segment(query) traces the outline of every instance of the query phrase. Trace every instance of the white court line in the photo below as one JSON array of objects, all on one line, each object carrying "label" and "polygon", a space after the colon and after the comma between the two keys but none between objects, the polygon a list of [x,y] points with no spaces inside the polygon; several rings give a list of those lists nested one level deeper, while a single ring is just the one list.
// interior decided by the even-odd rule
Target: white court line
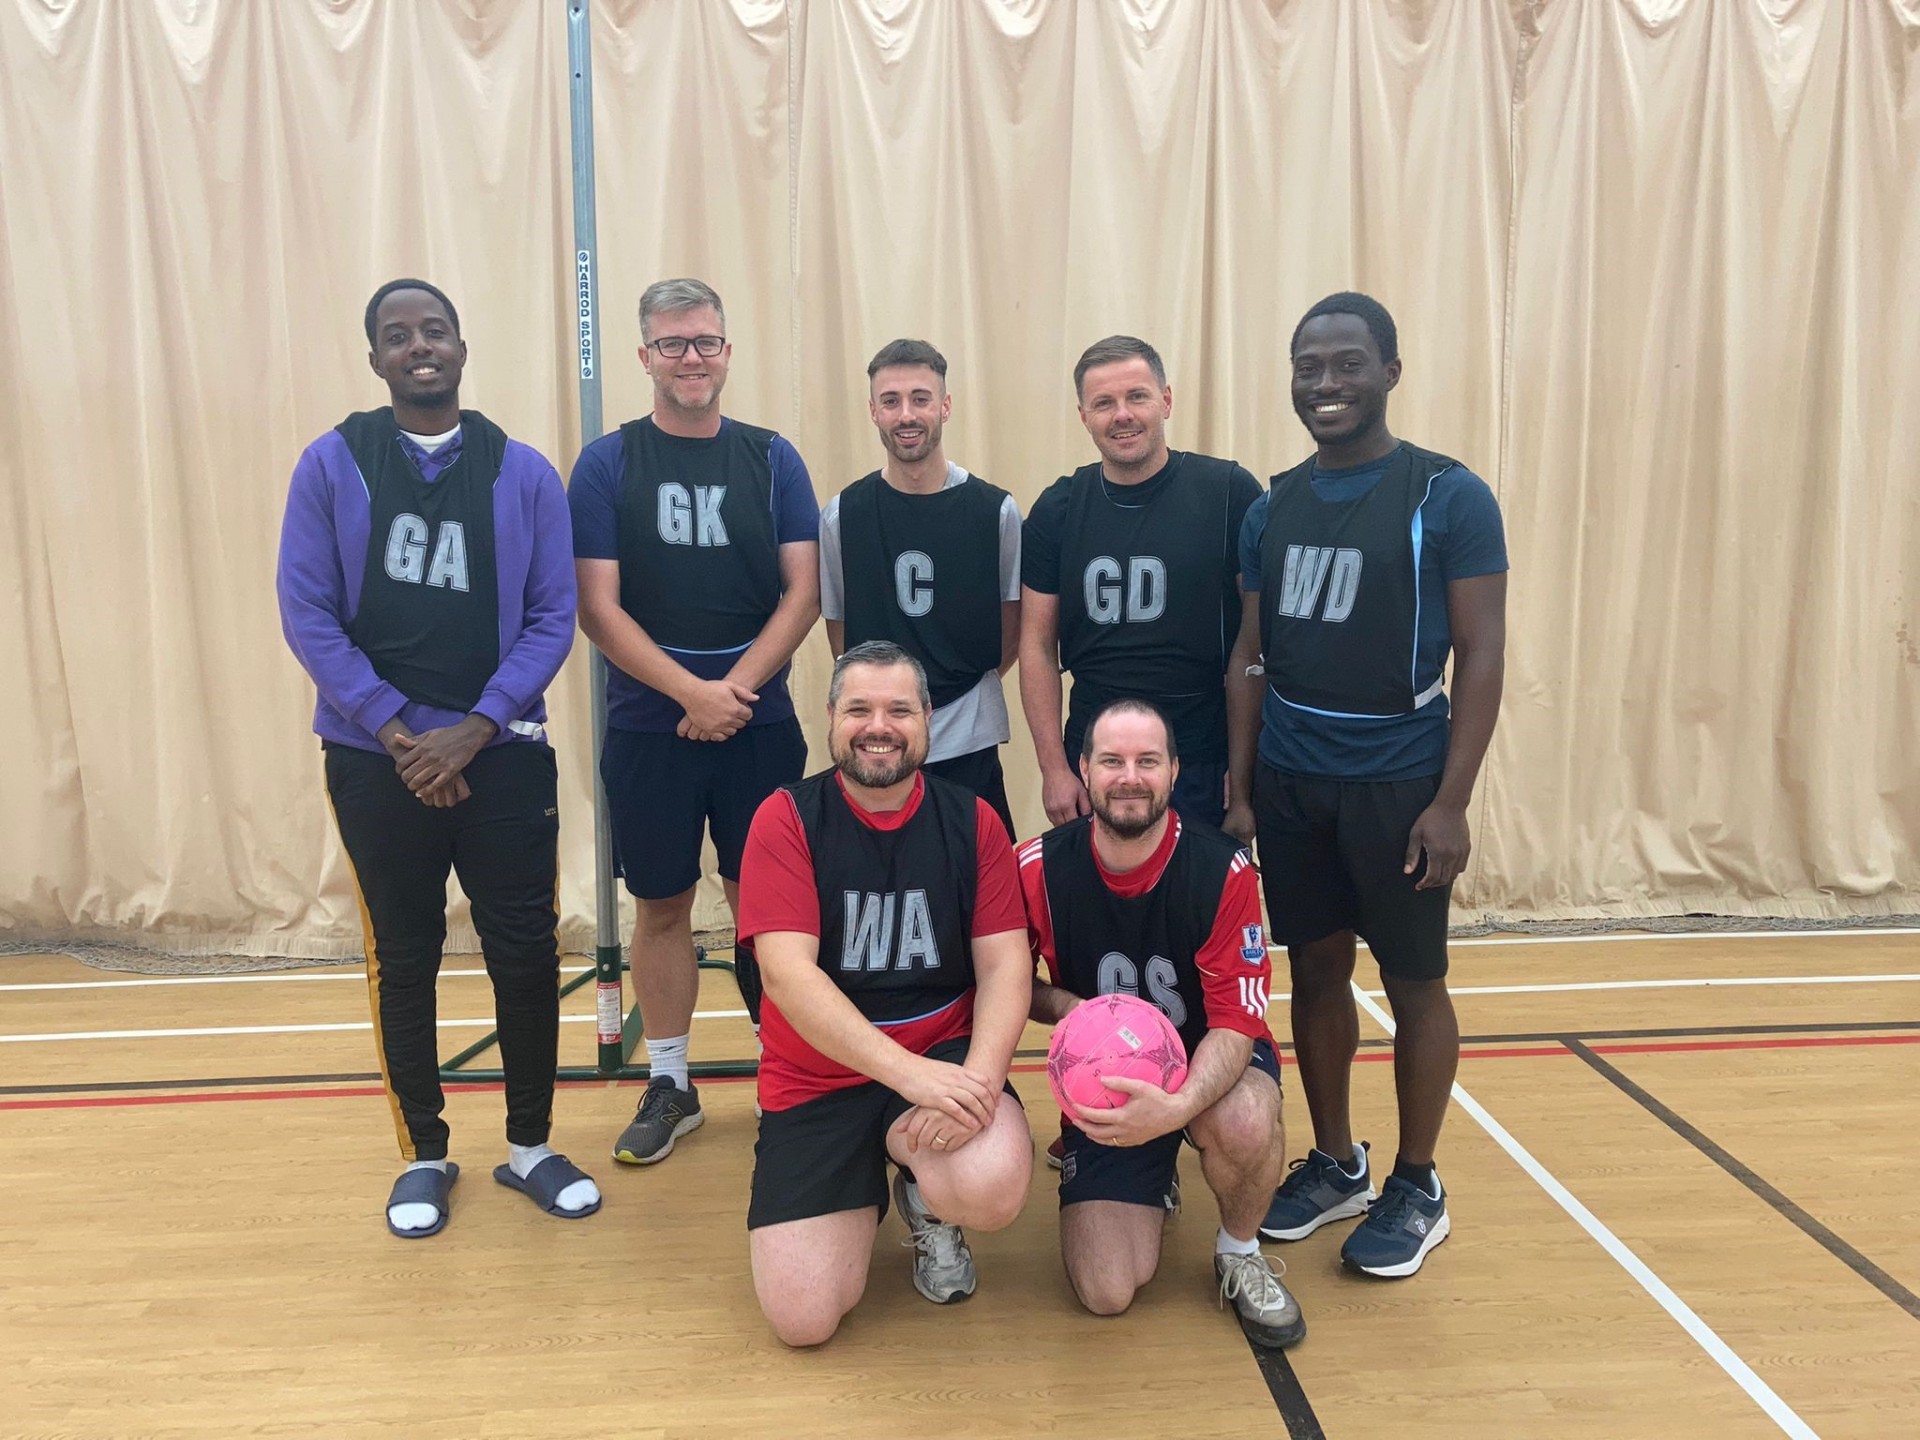
[{"label": "white court line", "polygon": [[[198,1037],[268,1034],[286,1034],[371,1031],[372,1022],[354,1022],[222,1027],[115,1030],[87,1032],[0,1035],[0,1044],[11,1043]],[[442,1019],[437,1021],[437,1028],[458,1029],[477,1029],[494,1028],[493,1019]],[[694,1019],[746,1018],[748,1013],[745,1009],[695,1012]],[[596,1023],[595,1014],[561,1015],[560,1024]]]},{"label": "white court line", "polygon": [[[1759,939],[1789,940],[1901,936],[1920,936],[1920,928],[1893,927],[1795,931],[1612,932],[1588,935],[1552,936],[1489,936],[1449,940],[1449,948],[1500,946]],[[118,980],[0,984],[0,991],[43,991],[185,985],[240,984],[365,980],[363,969],[343,969],[337,973],[318,974],[274,973],[229,975],[148,977]],[[445,977],[476,977],[485,975],[484,969],[460,968],[440,971]],[[594,967],[576,967],[562,970],[563,975],[576,975]],[[1283,953],[1285,946],[1268,946],[1270,953]]]},{"label": "white court line", "polygon": [[[1920,973],[1849,976],[1735,977],[1449,988],[1452,995],[1515,994],[1588,991],[1702,988],[1741,986],[1855,984],[1920,982]],[[371,1021],[351,1023],[122,1030],[36,1034],[0,1034],[0,1043],[194,1037],[283,1033],[312,1033],[371,1029]],[[491,1019],[438,1020],[440,1028],[486,1028],[495,1024]],[[706,1020],[747,1017],[747,1010],[696,1011],[693,1018]],[[562,1015],[561,1023],[587,1023],[597,1018],[593,1015]],[[1365,990],[1354,984],[1356,992],[1371,999],[1386,998],[1385,990]],[[1289,991],[1270,995],[1269,1007],[1291,999]]]},{"label": "white court line", "polygon": [[[1799,1440],[1819,1440],[1818,1436],[1710,1326],[1495,1119],[1478,1101],[1457,1083],[1452,1086],[1452,1097],[1537,1184],[1596,1241],[1770,1417],[1784,1433]],[[1360,1003],[1391,1038],[1395,1033],[1394,1020],[1357,986],[1353,987]]]},{"label": "white court line", "polygon": [[[147,977],[133,979],[63,982],[45,982],[0,984],[0,991],[51,991],[149,987],[153,986],[348,981],[365,984],[367,979],[364,969],[356,963],[350,968],[344,967],[328,973],[316,974],[279,972],[225,975]],[[483,977],[487,972],[480,968],[456,968],[440,970],[440,977]],[[564,967],[560,972],[563,978],[585,973],[595,967]]]}]

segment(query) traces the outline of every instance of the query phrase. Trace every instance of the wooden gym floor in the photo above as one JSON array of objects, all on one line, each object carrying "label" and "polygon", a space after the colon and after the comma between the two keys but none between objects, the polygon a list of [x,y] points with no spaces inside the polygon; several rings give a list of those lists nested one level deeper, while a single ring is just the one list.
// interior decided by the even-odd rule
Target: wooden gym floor
[{"label": "wooden gym floor", "polygon": [[[940,1311],[912,1292],[897,1219],[882,1226],[867,1300],[823,1351],[788,1353],[763,1328],[747,1273],[744,1216],[754,1125],[749,1082],[704,1082],[709,1123],[661,1167],[633,1171],[606,1158],[639,1093],[636,1083],[569,1085],[558,1098],[555,1143],[594,1173],[608,1198],[599,1217],[559,1223],[489,1179],[504,1153],[497,1091],[456,1087],[448,1103],[462,1175],[447,1232],[412,1244],[386,1234],[379,1209],[397,1165],[358,972],[338,968],[182,981],[110,976],[57,956],[0,960],[0,1433],[9,1436],[1118,1436],[1354,1436],[1410,1429],[1424,1436],[1920,1436],[1920,934],[1880,933],[1469,941],[1456,949],[1453,976],[1466,1048],[1442,1153],[1455,1233],[1408,1282],[1365,1282],[1337,1266],[1345,1225],[1278,1247],[1310,1325],[1304,1345],[1264,1365],[1214,1300],[1208,1260],[1216,1217],[1191,1154],[1160,1276],[1129,1315],[1102,1322],[1077,1312],[1058,1265],[1052,1173],[1036,1161],[1031,1204],[1008,1232],[973,1238],[981,1285],[971,1303]],[[1355,1087],[1357,1130],[1389,1166],[1395,1137],[1384,1011],[1369,997]],[[454,957],[440,988],[446,1054],[483,1034],[491,1000],[474,958]],[[749,1056],[751,1039],[729,980],[706,976],[695,1058]],[[562,1060],[592,1063],[591,986],[569,998]],[[1036,1063],[1015,1077],[1043,1144],[1055,1124]],[[1289,1089],[1290,1153],[1307,1148],[1303,1105]],[[1271,1019],[1288,1038],[1283,996]]]}]

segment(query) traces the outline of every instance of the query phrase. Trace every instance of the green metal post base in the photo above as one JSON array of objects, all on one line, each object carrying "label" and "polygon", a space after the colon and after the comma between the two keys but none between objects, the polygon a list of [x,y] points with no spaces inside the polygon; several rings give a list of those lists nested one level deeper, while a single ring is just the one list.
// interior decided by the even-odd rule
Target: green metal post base
[{"label": "green metal post base", "polygon": [[[556,1078],[565,1081],[648,1079],[651,1073],[647,1064],[635,1065],[629,1062],[642,1037],[642,1016],[637,1002],[624,1016],[618,1041],[600,1043],[597,1066],[559,1066]],[[466,1069],[467,1062],[498,1044],[498,1030],[493,1030],[440,1065],[441,1080],[469,1083],[499,1083],[505,1079],[502,1069]],[[621,973],[630,970],[619,946],[599,947],[595,968],[583,972],[562,986],[559,993],[563,999],[593,980],[618,986]],[[727,1061],[690,1062],[688,1069],[691,1079],[752,1077],[758,1074],[757,1061]],[[710,958],[704,947],[696,947],[696,964],[699,969],[724,971],[731,976],[736,974],[733,963]]]}]

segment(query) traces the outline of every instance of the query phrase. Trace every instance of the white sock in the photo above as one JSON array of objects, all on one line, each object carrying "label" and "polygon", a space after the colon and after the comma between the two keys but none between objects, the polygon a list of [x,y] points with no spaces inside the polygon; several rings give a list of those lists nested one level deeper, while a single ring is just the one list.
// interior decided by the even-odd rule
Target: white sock
[{"label": "white sock", "polygon": [[[425,1203],[404,1203],[388,1207],[389,1222],[396,1228],[403,1230],[421,1230],[430,1228],[441,1213],[436,1206]],[[447,1169],[447,1161],[443,1159],[431,1161],[417,1161],[408,1165],[408,1170],[429,1169],[445,1173]]]},{"label": "white sock", "polygon": [[[590,1178],[583,1178],[565,1187],[556,1197],[555,1203],[561,1210],[575,1211],[586,1209],[601,1198],[596,1185]],[[556,1153],[548,1145],[524,1146],[510,1143],[509,1165],[515,1176],[523,1180],[543,1161]]]},{"label": "white sock", "polygon": [[687,1053],[690,1035],[685,1035],[656,1039],[649,1037],[644,1042],[647,1053],[650,1075],[654,1077],[665,1076],[672,1078],[676,1086],[683,1091],[689,1089]]},{"label": "white sock", "polygon": [[1242,1240],[1232,1236],[1223,1227],[1218,1230],[1216,1238],[1216,1253],[1249,1255],[1261,1253],[1257,1231],[1254,1238]]}]

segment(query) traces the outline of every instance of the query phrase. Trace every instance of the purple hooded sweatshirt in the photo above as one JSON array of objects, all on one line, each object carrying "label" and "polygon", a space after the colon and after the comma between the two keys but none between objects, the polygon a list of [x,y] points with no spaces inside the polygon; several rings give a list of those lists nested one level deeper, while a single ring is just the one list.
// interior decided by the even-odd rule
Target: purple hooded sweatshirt
[{"label": "purple hooded sweatshirt", "polygon": [[[379,677],[347,633],[359,605],[371,521],[368,490],[343,435],[330,429],[306,449],[293,472],[279,550],[277,589],[284,636],[318,690],[313,730],[324,740],[382,753],[378,730],[397,716],[413,733],[454,725],[464,714],[415,703]],[[500,662],[472,712],[492,720],[500,731],[491,744],[544,740],[544,692],[569,653],[575,632],[576,590],[569,511],[563,487],[553,466],[534,449],[509,439],[493,495]],[[408,449],[430,481],[458,454],[458,437],[427,457],[410,443]]]}]

